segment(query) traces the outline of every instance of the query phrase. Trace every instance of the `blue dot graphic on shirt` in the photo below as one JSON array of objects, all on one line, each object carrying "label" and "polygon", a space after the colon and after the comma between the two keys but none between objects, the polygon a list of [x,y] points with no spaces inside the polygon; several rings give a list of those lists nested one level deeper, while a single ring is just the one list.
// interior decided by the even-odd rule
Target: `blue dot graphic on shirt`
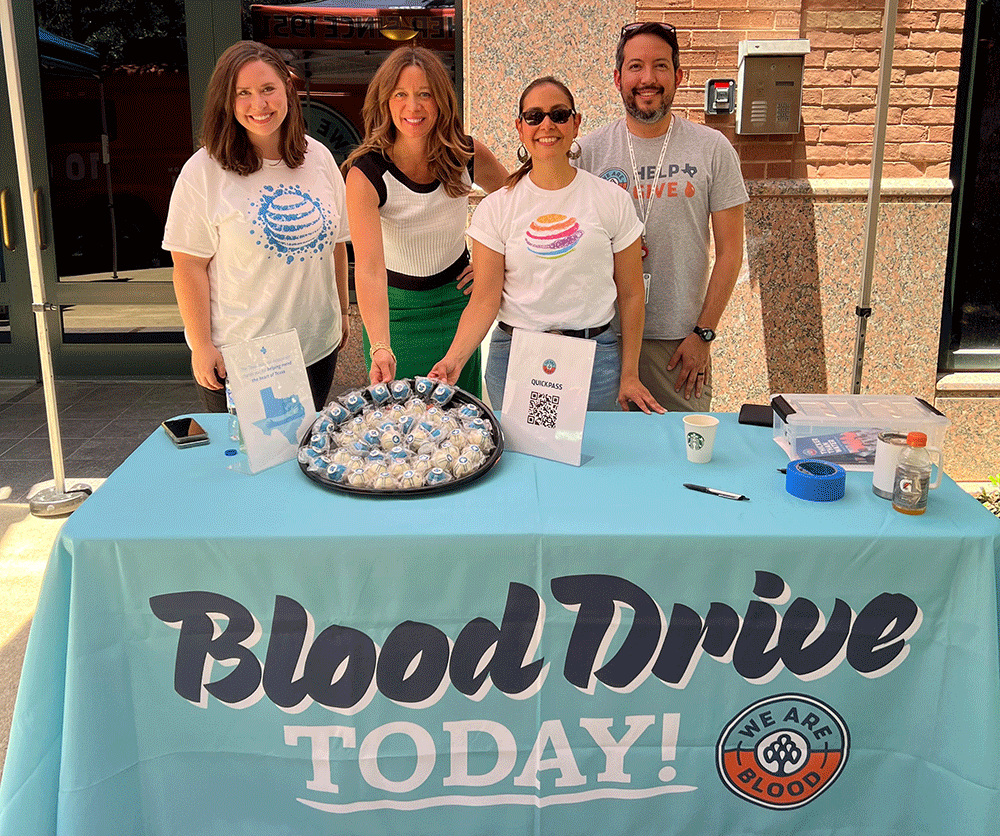
[{"label": "blue dot graphic on shirt", "polygon": [[575,218],[569,218],[560,214],[547,214],[539,217],[530,224],[525,234],[527,249],[532,253],[542,258],[550,259],[559,258],[571,252],[584,234]]},{"label": "blue dot graphic on shirt", "polygon": [[306,192],[297,187],[268,187],[262,190],[259,202],[251,205],[258,211],[254,223],[261,237],[257,243],[275,252],[289,264],[297,258],[304,261],[306,256],[320,253],[324,250],[328,237],[328,224],[326,214],[321,204]]}]

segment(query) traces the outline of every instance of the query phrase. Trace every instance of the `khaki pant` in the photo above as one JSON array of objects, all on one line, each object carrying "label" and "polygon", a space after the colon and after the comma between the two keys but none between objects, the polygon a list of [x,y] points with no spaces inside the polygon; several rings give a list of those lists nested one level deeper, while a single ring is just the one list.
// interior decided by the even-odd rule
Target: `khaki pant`
[{"label": "khaki pant", "polygon": [[[667,371],[667,363],[683,340],[661,340],[643,339],[639,362],[639,376],[641,381],[660,404],[668,411],[709,412],[711,408],[712,386],[712,372],[710,359],[701,397],[697,398],[692,391],[691,400],[685,400],[683,387],[680,392],[673,391],[681,368],[680,363],[671,371]],[[636,406],[630,403],[630,410],[637,410]]]}]

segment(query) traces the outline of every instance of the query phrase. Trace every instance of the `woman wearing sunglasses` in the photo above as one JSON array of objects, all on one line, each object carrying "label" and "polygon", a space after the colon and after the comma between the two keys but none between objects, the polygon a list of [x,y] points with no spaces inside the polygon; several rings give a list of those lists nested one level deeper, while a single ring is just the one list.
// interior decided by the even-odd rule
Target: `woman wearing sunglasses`
[{"label": "woman wearing sunglasses", "polygon": [[[569,90],[559,81],[549,76],[533,80],[521,95],[515,126],[522,144],[517,155],[522,164],[501,189],[487,196],[476,210],[467,234],[473,239],[473,262],[476,278],[471,299],[447,353],[430,374],[454,383],[499,312],[499,322],[492,335],[486,373],[487,390],[492,406],[501,408],[513,328],[592,339],[597,343],[587,410],[608,411],[631,401],[644,411],[664,411],[638,379],[638,361],[644,318],[644,293],[641,272],[641,226],[629,197],[620,187],[569,164],[581,120]],[[621,321],[622,349],[609,326],[617,304]]]},{"label": "woman wearing sunglasses", "polygon": [[[508,173],[489,150],[462,131],[457,102],[447,70],[438,57],[426,48],[406,46],[393,51],[380,66],[369,85],[363,110],[366,139],[345,161],[347,210],[355,256],[356,294],[364,325],[364,345],[372,383],[424,374],[449,344],[471,291],[472,274],[465,242],[469,193],[473,179],[488,192],[501,187]],[[478,354],[470,361],[459,385],[478,396],[483,386]]]}]

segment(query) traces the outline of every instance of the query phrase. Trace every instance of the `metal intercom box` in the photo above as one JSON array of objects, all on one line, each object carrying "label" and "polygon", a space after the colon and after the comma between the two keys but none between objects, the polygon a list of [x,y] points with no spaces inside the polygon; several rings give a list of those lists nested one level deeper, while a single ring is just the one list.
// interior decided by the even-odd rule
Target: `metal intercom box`
[{"label": "metal intercom box", "polygon": [[800,127],[804,57],[810,50],[810,42],[806,39],[739,41],[738,100],[736,111],[736,133],[743,135],[774,134],[798,134]]}]

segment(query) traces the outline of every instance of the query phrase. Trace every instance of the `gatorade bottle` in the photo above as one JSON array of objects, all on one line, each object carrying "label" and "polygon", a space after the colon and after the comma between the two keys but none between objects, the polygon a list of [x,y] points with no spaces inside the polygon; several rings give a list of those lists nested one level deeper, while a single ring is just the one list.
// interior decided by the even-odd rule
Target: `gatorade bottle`
[{"label": "gatorade bottle", "polygon": [[900,453],[895,473],[892,505],[896,510],[906,514],[915,515],[923,514],[926,509],[932,465],[931,460],[926,450],[927,436],[922,432],[908,432],[906,446]]}]

